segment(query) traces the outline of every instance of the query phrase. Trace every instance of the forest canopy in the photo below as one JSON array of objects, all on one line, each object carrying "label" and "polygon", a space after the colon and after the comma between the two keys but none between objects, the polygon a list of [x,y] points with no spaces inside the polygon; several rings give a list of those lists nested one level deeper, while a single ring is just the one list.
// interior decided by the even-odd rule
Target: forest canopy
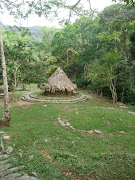
[{"label": "forest canopy", "polygon": [[[5,57],[6,57],[8,74],[9,85],[13,88],[15,72],[16,74],[16,78],[18,82],[28,83],[33,82],[40,84],[44,81],[55,71],[58,66],[62,67],[67,74],[78,87],[90,90],[113,98],[114,102],[120,101],[134,105],[135,87],[134,77],[135,75],[135,30],[135,7],[128,0],[127,3],[132,5],[117,4],[106,7],[102,12],[95,14],[84,14],[86,16],[78,17],[74,23],[66,22],[62,29],[43,27],[42,30],[42,39],[32,40],[31,41],[29,33],[23,31],[18,34],[18,31],[3,31],[4,35]],[[63,1],[59,2],[57,0],[58,6],[62,6]],[[54,7],[56,2],[48,1],[48,3],[53,3]]]}]

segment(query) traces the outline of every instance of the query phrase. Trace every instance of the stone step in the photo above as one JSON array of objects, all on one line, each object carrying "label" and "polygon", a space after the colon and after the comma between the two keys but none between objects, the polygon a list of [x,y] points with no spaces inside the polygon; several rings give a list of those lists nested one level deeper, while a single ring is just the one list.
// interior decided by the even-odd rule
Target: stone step
[{"label": "stone step", "polygon": [[[15,171],[19,171],[25,167],[23,166],[17,166],[19,167],[10,168],[5,170],[1,172],[0,173],[0,177],[3,177],[7,175],[7,174],[11,174],[15,172]],[[10,166],[11,166],[11,165],[10,164]]]},{"label": "stone step", "polygon": [[22,175],[18,173],[12,173],[14,174],[10,174],[4,177],[0,178],[0,180],[13,180],[18,179],[19,175],[20,176]]},{"label": "stone step", "polygon": [[35,103],[38,102],[43,102],[49,104],[73,104],[85,101],[89,98],[85,95],[81,94],[81,97],[69,100],[48,100],[36,98],[35,96],[31,95],[31,93],[27,93],[29,94],[24,94],[21,98],[22,100]]},{"label": "stone step", "polygon": [[1,165],[0,168],[0,172],[6,171],[8,168],[12,167],[11,164],[3,164],[5,165]]},{"label": "stone step", "polygon": [[1,154],[3,155],[0,155],[0,160],[6,159],[9,158],[9,155],[5,154]]},{"label": "stone step", "polygon": [[1,166],[7,163],[8,162],[8,158],[7,160],[0,161],[0,166]]},{"label": "stone step", "polygon": [[35,177],[30,176],[26,175],[22,176],[16,179],[19,180],[37,180],[37,178]]}]

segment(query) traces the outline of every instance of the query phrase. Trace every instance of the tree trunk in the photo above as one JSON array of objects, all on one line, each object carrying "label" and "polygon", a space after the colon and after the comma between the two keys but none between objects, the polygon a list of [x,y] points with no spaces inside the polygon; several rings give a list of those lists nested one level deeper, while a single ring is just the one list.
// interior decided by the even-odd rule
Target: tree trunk
[{"label": "tree trunk", "polygon": [[110,90],[112,95],[113,100],[113,104],[117,103],[117,97],[116,84],[117,79],[114,79],[114,83],[112,79],[110,83],[110,84],[109,88],[110,86]]},{"label": "tree trunk", "polygon": [[14,86],[12,94],[10,100],[13,101],[16,88],[17,81],[16,80],[16,73],[15,71],[14,78]]},{"label": "tree trunk", "polygon": [[10,115],[9,108],[9,102],[8,87],[7,77],[6,66],[4,52],[2,37],[1,23],[0,25],[0,49],[1,61],[2,73],[3,77],[4,93],[4,111],[2,119],[0,121],[0,126],[9,126],[11,117]]},{"label": "tree trunk", "polygon": [[[19,68],[21,65],[21,64],[17,67],[16,68],[16,69],[14,73],[14,86],[13,91],[11,97],[11,99],[9,100],[13,101],[16,88],[17,84],[17,72]],[[18,76],[18,78],[19,78],[19,77]]]},{"label": "tree trunk", "polygon": [[67,50],[67,64],[69,64],[69,50]]},{"label": "tree trunk", "polygon": [[121,88],[124,90],[122,90],[121,103],[123,103],[124,98],[125,88]]}]

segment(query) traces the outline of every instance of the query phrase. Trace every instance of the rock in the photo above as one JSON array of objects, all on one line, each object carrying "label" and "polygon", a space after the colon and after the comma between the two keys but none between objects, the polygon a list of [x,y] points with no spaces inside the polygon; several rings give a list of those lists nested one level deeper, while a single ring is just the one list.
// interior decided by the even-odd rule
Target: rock
[{"label": "rock", "polygon": [[125,132],[124,131],[120,131],[120,133],[125,134]]},{"label": "rock", "polygon": [[22,153],[19,152],[18,155],[21,160],[22,158]]},{"label": "rock", "polygon": [[43,105],[43,107],[47,107],[47,105]]},{"label": "rock", "polygon": [[77,115],[80,113],[76,112]]},{"label": "rock", "polygon": [[73,174],[71,172],[67,172],[66,175],[67,176],[71,176]]},{"label": "rock", "polygon": [[70,125],[69,121],[68,123],[67,121],[66,126],[69,127]]},{"label": "rock", "polygon": [[0,155],[0,160],[6,159],[10,156],[6,154],[5,154],[4,155]]},{"label": "rock", "polygon": [[76,142],[72,141],[71,143],[74,144]]},{"label": "rock", "polygon": [[10,136],[3,136],[3,139],[8,140],[10,139]]},{"label": "rock", "polygon": [[4,145],[2,140],[2,136],[1,138],[0,141],[0,152],[3,152],[4,150]]},{"label": "rock", "polygon": [[102,134],[102,132],[98,130],[94,130],[95,133],[98,134]]},{"label": "rock", "polygon": [[5,132],[4,131],[0,131],[0,134],[5,134]]},{"label": "rock", "polygon": [[108,107],[105,109],[115,109],[112,107]]},{"label": "rock", "polygon": [[128,111],[128,113],[135,115],[135,112]]},{"label": "rock", "polygon": [[126,105],[120,102],[115,103],[120,106],[124,106]]},{"label": "rock", "polygon": [[11,146],[7,148],[6,152],[7,154],[11,154],[13,150],[13,148]]},{"label": "rock", "polygon": [[87,132],[89,133],[87,134],[93,134],[93,131],[91,130]]},{"label": "rock", "polygon": [[29,155],[28,159],[31,160],[34,158],[34,155]]},{"label": "rock", "polygon": [[36,177],[37,177],[37,174],[35,172],[31,172],[31,176]]},{"label": "rock", "polygon": [[46,143],[48,143],[48,140],[46,139],[43,141]]},{"label": "rock", "polygon": [[129,108],[126,106],[120,106],[120,108]]},{"label": "rock", "polygon": [[111,124],[115,124],[115,122],[107,120],[105,120],[104,123]]}]

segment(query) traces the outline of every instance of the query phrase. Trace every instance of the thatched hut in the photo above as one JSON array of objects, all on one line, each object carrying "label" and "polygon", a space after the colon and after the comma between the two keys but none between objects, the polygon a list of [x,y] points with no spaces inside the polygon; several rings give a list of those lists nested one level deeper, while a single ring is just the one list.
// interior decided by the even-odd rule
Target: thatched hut
[{"label": "thatched hut", "polygon": [[66,93],[70,93],[77,88],[77,86],[71,82],[71,81],[60,67],[50,76],[49,80],[48,78],[48,83],[46,84],[44,83],[42,87],[41,85],[41,89],[43,90],[47,89],[49,92],[53,93],[62,92]]}]

